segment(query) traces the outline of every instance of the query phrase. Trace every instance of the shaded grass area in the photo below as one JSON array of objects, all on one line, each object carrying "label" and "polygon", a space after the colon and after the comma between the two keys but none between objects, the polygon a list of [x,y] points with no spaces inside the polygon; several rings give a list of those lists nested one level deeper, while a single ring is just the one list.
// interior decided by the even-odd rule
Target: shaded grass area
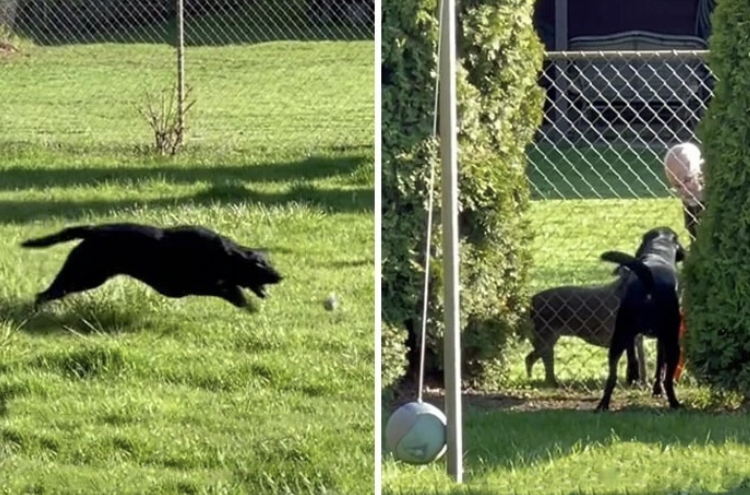
[{"label": "shaded grass area", "polygon": [[[371,157],[344,154],[275,163],[264,159],[258,164],[253,156],[220,165],[214,165],[203,156],[204,165],[193,165],[186,159],[138,162],[123,155],[116,167],[106,165],[107,158],[89,159],[83,164],[76,163],[75,153],[67,157],[73,165],[50,164],[26,166],[9,164],[0,165],[0,170],[5,178],[0,195],[0,223],[29,222],[55,216],[75,221],[88,214],[106,214],[110,212],[143,208],[167,208],[188,205],[230,205],[234,203],[260,204],[266,207],[297,205],[307,205],[331,212],[372,212],[374,198],[370,180],[373,163]],[[20,188],[28,191],[22,196],[6,193]],[[56,153],[52,161],[63,160],[64,154]],[[21,159],[37,160],[40,156],[33,154]]]},{"label": "shaded grass area", "polygon": [[[8,109],[0,118],[0,322],[0,493],[109,494],[259,493],[367,493],[373,485],[373,382],[374,348],[372,75],[371,58],[350,55],[371,52],[371,45],[288,44],[281,46],[211,49],[194,59],[193,81],[204,91],[186,152],[176,158],[154,158],[146,149],[150,132],[131,107],[143,89],[169,81],[161,47],[98,45],[34,49],[1,62],[0,98]],[[35,312],[29,302],[52,280],[72,245],[60,245],[44,250],[21,250],[20,242],[76,223],[134,221],[160,225],[203,224],[250,246],[264,248],[286,279],[248,313],[212,298],[167,299],[131,279],[119,277],[90,292],[70,297]],[[351,71],[346,98],[330,98],[339,71]],[[335,293],[341,306],[334,312],[324,310],[324,298]],[[343,55],[334,65],[326,65],[333,54]]]}]

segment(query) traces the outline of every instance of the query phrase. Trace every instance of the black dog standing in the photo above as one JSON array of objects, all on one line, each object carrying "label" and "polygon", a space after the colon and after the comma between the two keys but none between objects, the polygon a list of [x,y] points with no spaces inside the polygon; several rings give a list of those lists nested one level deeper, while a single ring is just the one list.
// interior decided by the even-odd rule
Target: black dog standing
[{"label": "black dog standing", "polygon": [[248,288],[261,298],[267,297],[266,285],[279,283],[283,278],[260,251],[244,247],[225,237],[204,227],[194,226],[180,226],[164,228],[128,223],[72,227],[42,238],[25,241],[21,246],[29,248],[41,248],[78,239],[83,239],[69,254],[63,266],[50,286],[36,296],[36,305],[62,298],[69,294],[95,289],[116,275],[127,275],[148,285],[164,296],[174,298],[189,296],[214,296],[225,300],[237,307],[246,307],[247,301],[241,289]]},{"label": "black dog standing", "polygon": [[629,281],[616,316],[615,327],[609,351],[608,363],[609,367],[608,376],[602,399],[597,407],[597,411],[608,409],[617,378],[618,362],[625,350],[632,348],[636,335],[641,334],[657,338],[657,363],[653,392],[654,396],[660,396],[665,391],[671,408],[677,408],[681,406],[674,393],[673,378],[680,356],[679,331],[681,322],[676,263],[685,260],[685,251],[674,231],[666,226],[649,230],[644,236],[635,257],[625,253],[614,251],[604,252],[600,259],[628,267],[636,275]]}]

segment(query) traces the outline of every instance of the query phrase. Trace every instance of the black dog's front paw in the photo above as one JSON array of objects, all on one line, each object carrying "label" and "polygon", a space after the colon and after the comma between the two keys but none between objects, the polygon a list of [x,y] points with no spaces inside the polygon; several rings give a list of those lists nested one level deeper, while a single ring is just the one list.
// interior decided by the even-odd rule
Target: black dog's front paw
[{"label": "black dog's front paw", "polygon": [[261,299],[265,299],[268,295],[268,293],[265,287],[266,286],[252,286],[254,287],[250,287],[250,289],[257,297]]},{"label": "black dog's front paw", "polygon": [[683,408],[683,406],[679,401],[675,400],[669,402],[670,409],[679,409]]},{"label": "black dog's front paw", "polygon": [[602,400],[597,406],[594,411],[596,413],[604,412],[609,410],[609,403]]}]

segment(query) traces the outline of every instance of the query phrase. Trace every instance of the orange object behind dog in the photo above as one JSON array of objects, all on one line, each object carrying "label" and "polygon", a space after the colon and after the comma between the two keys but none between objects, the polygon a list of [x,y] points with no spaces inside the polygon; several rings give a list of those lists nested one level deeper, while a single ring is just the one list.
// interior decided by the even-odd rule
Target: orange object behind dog
[{"label": "orange object behind dog", "polygon": [[674,375],[674,380],[677,381],[680,377],[684,368],[685,360],[684,346],[682,342],[686,332],[686,327],[684,313],[682,310],[680,314],[681,317],[679,333],[680,345],[680,357]]}]

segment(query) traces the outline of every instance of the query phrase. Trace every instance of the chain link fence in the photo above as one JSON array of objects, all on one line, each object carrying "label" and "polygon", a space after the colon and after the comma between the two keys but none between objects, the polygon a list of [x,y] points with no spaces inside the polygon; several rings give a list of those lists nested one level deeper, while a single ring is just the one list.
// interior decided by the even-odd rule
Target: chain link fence
[{"label": "chain link fence", "polygon": [[188,146],[251,150],[274,148],[307,151],[328,148],[373,147],[373,120],[374,0],[0,0],[0,62],[3,74],[0,83],[0,96],[7,111],[0,116],[0,140],[10,142],[127,147],[147,145],[154,141],[155,133],[148,121],[152,110],[159,109],[171,115],[177,112],[178,52],[183,39],[185,102]]},{"label": "chain link fence", "polygon": [[[713,78],[705,62],[706,51],[632,51],[628,52],[559,52],[547,54],[541,84],[547,94],[543,123],[529,154],[529,177],[533,198],[532,219],[536,236],[532,279],[534,325],[529,341],[514,357],[512,380],[520,387],[542,388],[552,384],[570,392],[601,393],[607,369],[607,351],[622,288],[622,278],[615,266],[599,261],[600,254],[609,249],[635,253],[642,235],[649,229],[663,225],[676,229],[686,249],[690,242],[683,215],[683,201],[670,189],[663,164],[664,157],[670,146],[685,142],[700,144],[694,133],[712,95]],[[647,338],[643,344],[647,367],[639,371],[650,384],[655,368],[655,343]],[[620,361],[620,384],[625,381],[626,357]],[[683,384],[690,381],[689,370],[681,378]]]}]

